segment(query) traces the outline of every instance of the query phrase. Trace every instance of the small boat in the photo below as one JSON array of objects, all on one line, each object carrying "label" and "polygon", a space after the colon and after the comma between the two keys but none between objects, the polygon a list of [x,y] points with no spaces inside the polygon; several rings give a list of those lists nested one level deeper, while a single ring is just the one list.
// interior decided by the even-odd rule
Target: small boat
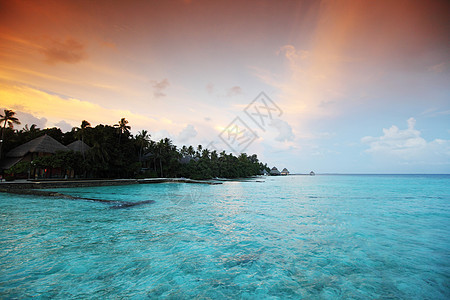
[{"label": "small boat", "polygon": [[309,174],[311,176],[315,176],[315,174],[312,170]]}]

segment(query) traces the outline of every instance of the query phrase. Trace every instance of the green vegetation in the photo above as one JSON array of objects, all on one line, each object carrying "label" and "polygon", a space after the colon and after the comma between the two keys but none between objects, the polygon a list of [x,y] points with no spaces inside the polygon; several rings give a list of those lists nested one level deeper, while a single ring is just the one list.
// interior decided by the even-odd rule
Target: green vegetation
[{"label": "green vegetation", "polygon": [[79,128],[75,127],[70,131],[64,133],[58,128],[40,129],[33,125],[20,130],[4,127],[2,133],[5,137],[4,142],[4,153],[20,145],[45,134],[50,136],[65,145],[78,140],[84,141],[90,148],[86,153],[74,152],[59,152],[50,156],[45,156],[34,159],[32,163],[20,163],[6,172],[15,173],[24,172],[30,168],[35,167],[44,168],[48,167],[71,171],[79,177],[93,178],[172,177],[183,177],[195,179],[228,178],[248,177],[258,175],[264,170],[269,170],[266,165],[259,162],[257,156],[242,154],[237,157],[224,151],[220,153],[206,149],[199,145],[196,150],[191,146],[184,146],[178,149],[168,137],[157,141],[151,140],[150,135],[145,129],[134,136],[129,132],[131,128],[124,117],[116,125],[99,125],[92,127],[85,119]]},{"label": "green vegetation", "polygon": [[15,117],[15,113],[14,111],[5,109],[4,114],[0,114],[0,124],[3,123],[3,125],[0,143],[0,159],[2,156],[2,150],[4,142],[5,134],[7,124],[9,129],[13,129],[14,124],[21,124],[19,120]]}]

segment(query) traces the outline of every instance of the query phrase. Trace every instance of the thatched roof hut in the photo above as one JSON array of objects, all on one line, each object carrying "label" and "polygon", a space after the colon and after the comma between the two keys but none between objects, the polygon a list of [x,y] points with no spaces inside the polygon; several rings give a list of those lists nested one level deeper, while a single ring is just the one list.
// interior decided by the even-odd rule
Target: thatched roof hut
[{"label": "thatched roof hut", "polygon": [[179,161],[181,164],[188,164],[191,160],[198,161],[199,159],[198,157],[194,157],[190,155],[186,155],[179,159]]},{"label": "thatched roof hut", "polygon": [[69,151],[69,149],[53,138],[47,135],[44,135],[39,137],[17,147],[13,149],[6,154],[6,157],[23,157],[29,153],[48,153],[53,154],[59,151]]},{"label": "thatched roof hut", "polygon": [[47,135],[43,135],[19,146],[11,150],[7,153],[5,158],[0,162],[0,170],[4,169],[8,169],[12,167],[16,164],[22,161],[32,161],[34,157],[42,155],[54,154],[58,151],[69,151],[70,149],[60,143],[53,138]]},{"label": "thatched roof hut", "polygon": [[6,170],[10,168],[22,160],[22,157],[9,157],[11,158],[6,157],[0,161],[0,171],[2,170]]},{"label": "thatched roof hut", "polygon": [[273,175],[279,175],[281,174],[279,170],[275,167],[274,167],[270,170],[270,174]]},{"label": "thatched roof hut", "polygon": [[288,172],[287,168],[285,168],[281,171],[281,175],[289,175],[289,170]]},{"label": "thatched roof hut", "polygon": [[75,152],[79,152],[83,153],[87,152],[90,148],[87,144],[80,140],[76,140],[78,141],[75,141],[66,146],[69,150],[71,150]]},{"label": "thatched roof hut", "polygon": [[265,176],[270,175],[269,172],[268,173],[266,169],[262,169],[262,171],[261,169],[259,175],[264,175]]}]

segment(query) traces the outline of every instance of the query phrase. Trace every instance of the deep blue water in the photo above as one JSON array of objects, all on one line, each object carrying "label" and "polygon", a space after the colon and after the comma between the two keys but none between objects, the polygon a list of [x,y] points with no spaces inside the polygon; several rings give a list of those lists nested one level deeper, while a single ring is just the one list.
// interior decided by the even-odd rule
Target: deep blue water
[{"label": "deep blue water", "polygon": [[64,193],[91,198],[134,201],[155,199],[156,203],[122,209],[111,209],[109,204],[86,201],[15,195],[0,194],[0,298],[111,298],[240,299],[284,299],[288,298],[327,299],[450,299],[450,175],[321,175],[310,176],[266,177],[263,182],[228,182],[217,186],[176,183],[87,188],[59,189]]}]

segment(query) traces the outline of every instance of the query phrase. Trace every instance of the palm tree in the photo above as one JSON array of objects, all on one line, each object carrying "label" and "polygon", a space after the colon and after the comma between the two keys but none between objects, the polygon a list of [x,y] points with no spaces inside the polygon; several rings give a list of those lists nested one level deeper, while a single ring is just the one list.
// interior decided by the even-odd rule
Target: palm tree
[{"label": "palm tree", "polygon": [[197,151],[196,155],[197,157],[201,157],[202,150],[202,148],[203,150],[202,145],[198,145],[197,147]]},{"label": "palm tree", "polygon": [[204,148],[201,154],[201,157],[204,158],[209,159],[210,157],[210,152],[211,154],[210,150],[209,150],[205,148],[205,150]]},{"label": "palm tree", "polygon": [[183,145],[180,151],[180,152],[183,157],[187,155],[188,151],[188,148],[184,145]]},{"label": "palm tree", "polygon": [[142,157],[144,149],[145,149],[149,146],[150,142],[150,137],[151,137],[147,130],[141,130],[136,136],[136,142],[139,147],[139,162],[141,162]]},{"label": "palm tree", "polygon": [[114,128],[115,127],[118,129],[119,133],[119,145],[120,143],[121,135],[125,133],[129,134],[129,132],[131,128],[132,127],[128,125],[127,126],[128,122],[125,118],[121,118],[121,120],[117,123],[119,124],[114,124]]},{"label": "palm tree", "polygon": [[192,148],[194,147],[190,145],[187,150],[187,154],[191,155],[189,156],[194,156],[195,152],[194,148]]},{"label": "palm tree", "polygon": [[161,139],[156,145],[156,150],[157,150],[155,154],[156,158],[159,159],[160,171],[160,177],[163,177],[163,172],[162,161],[164,158],[163,151],[164,153],[165,147],[163,139]]},{"label": "palm tree", "polygon": [[29,127],[27,123],[22,130],[24,131],[22,132],[36,132],[34,131],[39,130],[39,127],[38,129],[36,124],[33,124]]},{"label": "palm tree", "polygon": [[84,139],[86,128],[90,128],[91,126],[91,125],[88,121],[84,120],[83,120],[80,126],[80,130],[78,131],[76,135],[79,140],[81,136],[82,144],[82,151],[83,159],[85,159],[84,146]]},{"label": "palm tree", "polygon": [[81,124],[81,129],[84,129],[91,126],[91,125],[88,121],[84,120],[83,120]]},{"label": "palm tree", "polygon": [[35,138],[39,135],[40,131],[40,130],[35,123],[30,126],[29,127],[27,123],[23,128],[23,129],[18,132],[21,134],[25,134],[22,136],[25,136],[25,141],[31,140]]},{"label": "palm tree", "polygon": [[2,130],[2,134],[0,142],[0,157],[1,159],[2,151],[2,147],[4,139],[5,129],[6,131],[6,126],[7,124],[9,128],[13,128],[14,124],[21,124],[18,118],[14,117],[14,116],[16,113],[14,111],[5,109],[4,111],[4,115],[0,114],[0,125],[2,121],[4,124]]}]

